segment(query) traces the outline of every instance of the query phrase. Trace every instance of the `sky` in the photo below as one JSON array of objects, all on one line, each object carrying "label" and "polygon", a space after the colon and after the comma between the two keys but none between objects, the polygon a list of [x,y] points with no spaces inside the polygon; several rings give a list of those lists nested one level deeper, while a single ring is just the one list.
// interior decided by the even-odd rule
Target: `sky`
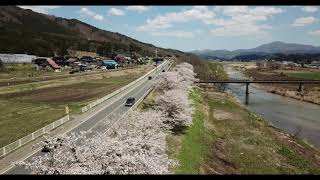
[{"label": "sky", "polygon": [[74,18],[104,30],[120,33],[143,42],[150,43],[160,47],[176,49],[186,51],[209,49],[215,50],[220,49],[232,50],[239,49],[253,48],[262,44],[278,41],[311,45],[320,46],[320,6],[20,6],[20,7],[47,14],[70,19]]}]

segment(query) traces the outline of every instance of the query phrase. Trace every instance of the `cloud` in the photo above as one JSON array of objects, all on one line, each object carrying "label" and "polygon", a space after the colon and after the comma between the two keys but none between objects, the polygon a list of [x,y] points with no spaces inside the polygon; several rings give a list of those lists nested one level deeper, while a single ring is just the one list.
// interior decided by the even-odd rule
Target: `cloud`
[{"label": "cloud", "polygon": [[81,8],[80,13],[84,15],[90,16],[94,16],[96,13],[95,12],[90,10],[87,8]]},{"label": "cloud", "polygon": [[295,20],[292,25],[292,26],[297,27],[299,27],[315,23],[317,20],[315,17],[310,16],[308,17],[303,17],[295,19]]},{"label": "cloud", "polygon": [[140,31],[154,31],[158,29],[164,29],[169,28],[173,26],[172,24],[175,23],[181,23],[188,22],[194,20],[199,20],[205,23],[209,23],[209,21],[216,15],[211,11],[209,11],[208,7],[204,6],[194,6],[194,7],[188,10],[184,11],[168,13],[158,16],[152,20],[148,19],[147,20],[146,24],[138,27],[139,32]]},{"label": "cloud", "polygon": [[249,8],[248,6],[219,6],[214,8],[214,12],[220,13],[229,18],[223,19],[217,19],[212,21],[212,23],[220,27],[211,30],[211,34],[215,36],[240,36],[256,34],[267,35],[266,30],[273,28],[269,25],[265,24],[260,24],[260,22],[264,22],[270,17],[276,14],[284,13],[285,11],[280,8],[270,7],[265,7],[261,6],[253,8]]},{"label": "cloud", "polygon": [[243,36],[248,35],[261,34],[266,35],[266,31],[265,33],[264,29],[270,29],[270,27],[266,25],[264,26],[258,26],[254,24],[247,23],[244,23],[240,24],[234,24],[221,27],[217,28],[211,30],[211,34],[215,36],[231,36],[229,37],[236,36]]},{"label": "cloud", "polygon": [[93,15],[94,19],[99,20],[103,20],[105,18],[101,15],[97,14],[94,16]]},{"label": "cloud", "polygon": [[35,12],[46,14],[48,14],[48,11],[52,9],[56,9],[62,7],[60,6],[18,6],[21,8],[25,9],[29,9]]},{"label": "cloud", "polygon": [[117,8],[111,8],[109,11],[109,15],[120,16],[124,15],[127,13],[125,11]]},{"label": "cloud", "polygon": [[311,31],[309,33],[310,35],[319,36],[320,36],[320,28],[319,30]]},{"label": "cloud", "polygon": [[[198,21],[203,23],[207,25],[215,27],[212,31],[212,35],[225,36],[238,36],[249,35],[253,33],[258,33],[265,34],[266,32],[265,30],[272,28],[268,25],[259,23],[265,21],[272,16],[276,14],[284,13],[285,11],[283,9],[274,7],[263,7],[261,6],[252,8],[247,6],[218,6],[209,9],[207,6],[195,6],[190,9],[183,10],[179,12],[172,12],[157,16],[153,19],[147,19],[146,23],[142,25],[137,28],[138,31],[155,32],[166,29],[172,28],[175,23],[184,23],[192,21]],[[219,17],[218,15],[223,15],[223,18]]]},{"label": "cloud", "polygon": [[145,6],[128,6],[126,9],[130,11],[134,11],[140,13],[142,13],[149,10],[151,7]]},{"label": "cloud", "polygon": [[195,35],[191,32],[181,31],[173,31],[169,32],[151,32],[150,34],[154,36],[166,36],[170,37],[185,38],[193,38],[194,36]]},{"label": "cloud", "polygon": [[319,9],[317,7],[311,6],[304,6],[306,7],[302,7],[301,10],[307,12],[315,12]]},{"label": "cloud", "polygon": [[80,8],[82,9],[78,12],[82,15],[92,17],[96,20],[99,20],[100,21],[104,19],[105,18],[101,15],[96,13],[97,12],[92,11],[87,8]]}]

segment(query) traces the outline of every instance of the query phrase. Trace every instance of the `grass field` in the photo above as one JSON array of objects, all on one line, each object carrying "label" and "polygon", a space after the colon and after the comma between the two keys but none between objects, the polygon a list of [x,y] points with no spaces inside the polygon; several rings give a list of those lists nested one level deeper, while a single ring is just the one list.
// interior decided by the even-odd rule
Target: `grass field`
[{"label": "grass field", "polygon": [[[5,64],[5,68],[4,70],[0,72],[0,80],[5,80],[11,78],[19,78],[34,77],[49,76],[53,76],[57,74],[53,71],[48,71],[44,70],[40,71],[36,70],[34,66],[31,65],[33,64]],[[66,75],[70,72],[68,71],[62,71],[64,72],[60,72],[59,75],[65,74]]]},{"label": "grass field", "polygon": [[290,72],[286,73],[289,77],[293,77],[306,79],[315,80],[320,80],[320,71],[309,72],[307,71],[298,71],[296,72]]},{"label": "grass field", "polygon": [[204,141],[201,140],[205,138],[210,142],[211,137],[203,137],[207,134],[203,133],[204,129],[204,121],[205,115],[203,111],[201,110],[202,98],[196,88],[191,94],[190,98],[192,99],[195,110],[193,114],[193,124],[187,131],[184,137],[181,142],[181,148],[178,154],[177,158],[180,164],[175,171],[178,174],[199,174],[200,167],[202,158],[205,150],[206,150],[205,146],[206,146]]},{"label": "grass field", "polygon": [[[133,81],[147,72],[150,68],[135,70],[135,73],[128,70],[113,75],[107,74],[103,75],[99,74],[82,77],[77,77],[62,79],[46,82],[40,82],[37,84],[30,83],[28,84],[12,86],[10,90],[5,93],[0,93],[0,147],[4,146],[22,137],[39,129],[63,116],[65,112],[65,105],[69,106],[71,113],[78,113],[82,107],[90,102],[106,95]],[[24,85],[24,89],[20,87]]]}]

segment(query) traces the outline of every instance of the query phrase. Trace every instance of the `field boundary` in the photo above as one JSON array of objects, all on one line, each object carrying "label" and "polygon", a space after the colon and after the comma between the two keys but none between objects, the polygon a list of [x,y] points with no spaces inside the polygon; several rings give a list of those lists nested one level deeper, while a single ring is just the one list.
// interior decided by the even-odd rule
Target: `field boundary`
[{"label": "field boundary", "polygon": [[68,113],[67,115],[53,122],[38,130],[11,143],[1,148],[0,157],[4,156],[28,143],[45,134],[58,127],[66,122],[70,120],[70,116]]}]

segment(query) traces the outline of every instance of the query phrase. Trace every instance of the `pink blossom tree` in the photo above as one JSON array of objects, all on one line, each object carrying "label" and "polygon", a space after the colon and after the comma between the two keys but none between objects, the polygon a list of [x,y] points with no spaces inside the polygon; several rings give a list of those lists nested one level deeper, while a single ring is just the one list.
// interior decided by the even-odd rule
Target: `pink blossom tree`
[{"label": "pink blossom tree", "polygon": [[192,123],[192,109],[188,97],[190,90],[193,86],[195,78],[192,65],[185,63],[178,65],[171,71],[162,73],[156,80],[155,89],[161,93],[157,98],[155,107],[144,112],[136,111],[130,111],[119,119],[111,126],[105,123],[100,123],[100,129],[104,131],[94,132],[83,132],[59,137],[63,141],[57,141],[57,138],[46,137],[46,144],[51,151],[43,156],[36,157],[30,162],[24,162],[18,163],[30,169],[33,173],[40,174],[166,174],[170,173],[169,167],[178,163],[168,157],[166,153],[166,143],[165,138],[170,129],[176,125],[181,124],[187,126]]}]

